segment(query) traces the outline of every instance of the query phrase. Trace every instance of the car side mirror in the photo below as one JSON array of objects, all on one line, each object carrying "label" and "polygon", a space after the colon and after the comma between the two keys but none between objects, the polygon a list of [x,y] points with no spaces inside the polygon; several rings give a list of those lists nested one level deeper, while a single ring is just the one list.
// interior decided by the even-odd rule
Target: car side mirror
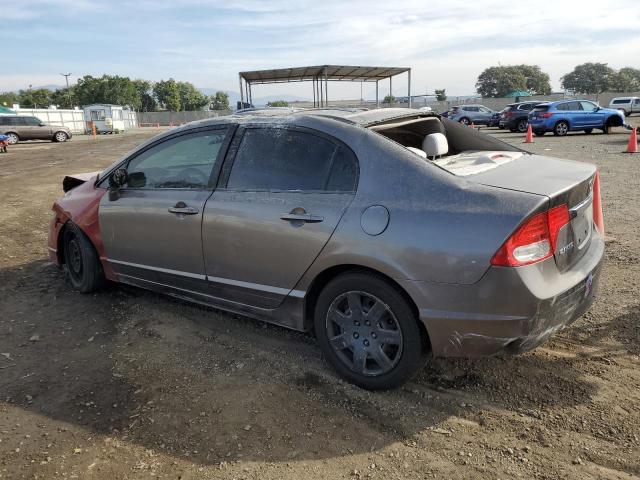
[{"label": "car side mirror", "polygon": [[127,170],[124,168],[119,168],[112,173],[109,178],[109,185],[110,189],[114,190],[118,190],[122,187],[127,184],[128,178]]}]

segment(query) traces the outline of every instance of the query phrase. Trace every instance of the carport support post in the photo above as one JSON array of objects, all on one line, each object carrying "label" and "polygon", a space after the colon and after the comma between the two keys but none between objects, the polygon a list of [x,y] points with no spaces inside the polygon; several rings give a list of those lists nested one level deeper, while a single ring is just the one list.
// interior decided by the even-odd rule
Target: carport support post
[{"label": "carport support post", "polygon": [[[412,108],[411,92],[411,69],[409,69],[408,72],[408,107],[411,108]],[[425,100],[426,102],[426,98],[425,96]]]},{"label": "carport support post", "polygon": [[379,108],[379,82],[380,81],[376,80],[376,108]]},{"label": "carport support post", "polygon": [[389,96],[391,97],[393,96],[392,91],[392,78],[390,75],[389,80]]},{"label": "carport support post", "polygon": [[313,97],[313,106],[315,109],[316,105],[316,94],[315,79],[312,79]]},{"label": "carport support post", "polygon": [[248,86],[249,88],[249,104],[252,105],[252,91],[251,84],[250,82]]},{"label": "carport support post", "polygon": [[244,101],[243,90],[242,81],[242,77],[239,73],[239,82],[241,101],[241,108],[244,108]]},{"label": "carport support post", "polygon": [[328,82],[327,71],[326,66],[324,70],[325,88],[325,99],[326,105],[328,108]]}]

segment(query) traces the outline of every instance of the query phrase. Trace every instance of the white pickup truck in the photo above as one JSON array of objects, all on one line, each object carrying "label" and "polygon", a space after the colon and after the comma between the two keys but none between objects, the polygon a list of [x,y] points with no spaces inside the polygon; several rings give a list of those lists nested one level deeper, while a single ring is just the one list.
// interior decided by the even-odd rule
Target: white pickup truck
[{"label": "white pickup truck", "polygon": [[629,116],[633,113],[640,113],[640,97],[618,97],[612,99],[609,105],[609,108],[621,110],[625,116]]}]

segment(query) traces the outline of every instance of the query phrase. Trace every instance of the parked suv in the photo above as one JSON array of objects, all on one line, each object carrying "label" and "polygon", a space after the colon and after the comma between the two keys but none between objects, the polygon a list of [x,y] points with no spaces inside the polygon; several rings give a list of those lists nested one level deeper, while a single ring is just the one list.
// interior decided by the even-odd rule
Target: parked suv
[{"label": "parked suv", "polygon": [[15,144],[20,141],[31,140],[49,140],[59,142],[64,142],[71,138],[72,134],[69,128],[63,126],[47,125],[36,117],[30,116],[7,115],[5,116],[0,116],[0,133],[9,136],[9,144]]},{"label": "parked suv", "polygon": [[544,103],[537,105],[530,113],[528,119],[533,131],[537,135],[543,135],[547,132],[552,132],[557,136],[564,136],[570,131],[577,131],[581,130],[588,134],[595,129],[601,129],[604,133],[608,133],[611,127],[623,126],[625,122],[623,113],[618,110],[603,108],[593,102],[585,100],[570,100]]},{"label": "parked suv", "polygon": [[508,129],[512,132],[518,132],[522,133],[526,132],[528,124],[528,115],[534,107],[542,103],[539,101],[530,101],[524,102],[510,104],[502,111],[499,123],[500,128]]},{"label": "parked suv", "polygon": [[619,110],[623,112],[625,116],[629,116],[633,113],[640,113],[640,97],[618,97],[612,99],[609,105],[609,108]]},{"label": "parked suv", "polygon": [[480,105],[464,105],[453,107],[449,113],[448,118],[454,121],[457,121],[466,125],[473,123],[476,124],[487,125],[491,125],[492,116],[495,112],[487,107]]}]

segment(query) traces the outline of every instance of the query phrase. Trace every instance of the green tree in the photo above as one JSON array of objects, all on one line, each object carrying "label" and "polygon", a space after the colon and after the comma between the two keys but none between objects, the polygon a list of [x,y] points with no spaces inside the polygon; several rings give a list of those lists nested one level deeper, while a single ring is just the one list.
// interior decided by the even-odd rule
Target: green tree
[{"label": "green tree", "polygon": [[104,75],[98,79],[90,75],[86,75],[78,80],[77,84],[73,88],[73,99],[80,105],[87,105],[95,103],[105,103],[129,106],[134,109],[140,109],[141,105],[140,96],[133,82],[127,77]]},{"label": "green tree", "polygon": [[132,80],[132,82],[138,94],[140,103],[140,110],[145,112],[157,110],[157,103],[153,93],[153,84],[149,81],[140,79]]},{"label": "green tree", "polygon": [[436,100],[439,101],[445,101],[447,100],[446,89],[436,89],[435,92]]},{"label": "green tree", "polygon": [[396,102],[396,99],[392,94],[385,96],[382,102],[384,104],[391,104]]},{"label": "green tree", "polygon": [[156,83],[153,88],[153,91],[156,98],[161,107],[171,111],[179,111],[181,106],[180,89],[177,82],[172,77],[168,80],[162,80]]},{"label": "green tree", "polygon": [[499,98],[504,97],[511,92],[518,90],[528,91],[533,94],[546,95],[551,93],[551,88],[548,75],[541,71],[540,67],[535,65],[526,65],[503,66],[493,66],[486,69],[480,74],[476,83],[476,90],[484,97],[494,97]]},{"label": "green tree", "polygon": [[0,94],[0,105],[5,106],[11,108],[14,104],[19,103],[20,99],[20,97],[17,93],[13,92],[3,92],[1,93]]},{"label": "green tree", "polygon": [[289,105],[289,103],[287,101],[283,100],[278,100],[276,101],[268,102],[267,106],[272,107],[288,107]]},{"label": "green tree", "polygon": [[74,88],[72,85],[69,89],[63,88],[57,90],[52,93],[51,98],[51,103],[59,108],[66,109],[70,109],[74,107]]},{"label": "green tree", "polygon": [[621,69],[613,75],[609,86],[610,90],[618,92],[635,92],[640,91],[640,69],[636,69],[630,67],[626,67]]},{"label": "green tree", "polygon": [[188,82],[177,82],[180,96],[180,102],[182,110],[192,111],[201,109],[210,103],[208,97],[201,92],[192,84]]},{"label": "green tree", "polygon": [[575,67],[573,71],[561,77],[561,83],[564,88],[582,94],[595,94],[604,92],[610,88],[612,80],[615,75],[615,71],[609,67],[606,63],[594,63],[588,62]]},{"label": "green tree", "polygon": [[227,93],[219,91],[210,97],[210,108],[213,110],[229,110],[229,97]]},{"label": "green tree", "polygon": [[51,99],[53,92],[47,89],[30,89],[28,90],[20,90],[19,95],[19,102],[21,106],[29,108],[46,108],[52,103]]}]

